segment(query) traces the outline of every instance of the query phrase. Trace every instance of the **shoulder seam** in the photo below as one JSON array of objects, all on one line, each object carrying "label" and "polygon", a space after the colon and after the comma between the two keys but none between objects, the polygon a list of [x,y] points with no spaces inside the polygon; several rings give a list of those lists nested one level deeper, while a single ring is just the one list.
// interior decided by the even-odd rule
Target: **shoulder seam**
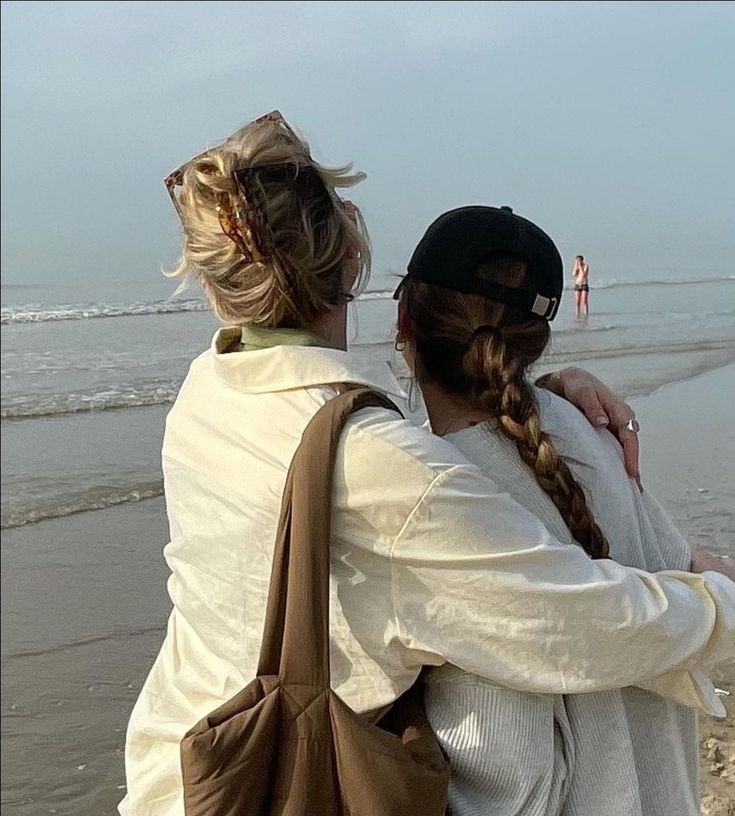
[{"label": "shoulder seam", "polygon": [[394,575],[395,564],[394,553],[397,545],[419,509],[425,502],[428,496],[436,486],[458,470],[461,466],[455,465],[445,470],[436,474],[407,516],[404,523],[394,539],[389,554],[390,586],[391,602],[393,617],[393,621],[399,641],[404,642],[401,625],[397,609],[396,586]]},{"label": "shoulder seam", "polygon": [[[402,457],[409,460],[422,468],[428,474],[432,474],[432,483],[436,476],[445,472],[445,470],[438,470],[433,467],[412,454],[399,445],[382,438],[377,434],[372,432],[369,428],[360,427],[355,424],[355,420],[362,412],[369,411],[375,411],[391,415],[390,420],[398,422],[409,422],[405,418],[390,409],[377,406],[366,406],[368,407],[362,408],[350,417],[345,426],[345,430],[349,432],[355,432],[366,435],[376,442],[389,447],[394,450]],[[343,444],[346,444],[346,434],[343,440]],[[452,465],[452,469],[458,465]],[[387,415],[385,420],[388,421]]]},{"label": "shoulder seam", "polygon": [[397,544],[420,507],[425,501],[428,495],[439,483],[455,473],[462,466],[458,465],[454,465],[436,474],[424,491],[410,512],[401,528],[396,535],[390,550],[389,557],[392,561]]}]

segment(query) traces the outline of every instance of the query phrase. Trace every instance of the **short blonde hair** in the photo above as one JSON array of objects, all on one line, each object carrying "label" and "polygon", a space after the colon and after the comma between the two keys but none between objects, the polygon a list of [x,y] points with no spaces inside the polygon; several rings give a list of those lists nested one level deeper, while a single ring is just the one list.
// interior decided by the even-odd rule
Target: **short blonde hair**
[{"label": "short blonde hair", "polygon": [[[363,287],[369,274],[370,242],[359,212],[350,212],[336,194],[336,189],[354,186],[366,177],[362,172],[351,173],[351,165],[328,169],[312,160],[307,143],[283,122],[266,117],[238,130],[221,144],[194,159],[180,170],[177,204],[183,227],[184,245],[179,265],[165,275],[182,279],[179,291],[193,278],[202,281],[216,315],[225,322],[269,327],[306,326],[322,313],[345,302],[344,275],[346,260],[356,264],[355,287]],[[268,253],[244,253],[222,229],[218,208],[224,197],[233,212],[239,212],[241,201],[236,173],[250,169],[258,189],[261,228],[267,232]],[[269,173],[275,167],[285,172]]]}]

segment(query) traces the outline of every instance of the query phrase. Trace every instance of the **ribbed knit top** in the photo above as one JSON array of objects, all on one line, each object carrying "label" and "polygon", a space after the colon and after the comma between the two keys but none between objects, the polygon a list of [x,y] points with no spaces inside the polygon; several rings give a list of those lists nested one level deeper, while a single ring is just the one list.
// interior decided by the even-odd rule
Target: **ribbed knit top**
[{"label": "ribbed knit top", "polygon": [[[566,696],[529,694],[502,687],[448,664],[427,674],[425,702],[428,716],[451,762],[450,813],[454,816],[696,816],[698,812],[698,770],[696,712],[637,687]],[[535,390],[541,408],[541,424],[583,488],[597,522],[609,542],[611,559],[652,572],[667,569],[689,569],[689,546],[649,492],[641,494],[625,473],[619,443],[606,431],[595,431],[575,408],[545,391]],[[559,512],[520,457],[514,443],[487,422],[446,437],[498,485],[543,522],[554,536],[565,542],[574,541]]]}]

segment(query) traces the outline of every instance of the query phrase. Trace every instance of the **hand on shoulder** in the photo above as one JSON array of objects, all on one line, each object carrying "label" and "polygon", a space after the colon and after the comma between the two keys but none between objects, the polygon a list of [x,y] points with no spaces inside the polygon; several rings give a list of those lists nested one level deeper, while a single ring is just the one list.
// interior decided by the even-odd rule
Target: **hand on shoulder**
[{"label": "hand on shoulder", "polygon": [[717,571],[735,582],[735,560],[729,556],[721,556],[713,553],[697,545],[691,545],[692,557],[690,570],[694,573],[701,573],[707,571]]}]

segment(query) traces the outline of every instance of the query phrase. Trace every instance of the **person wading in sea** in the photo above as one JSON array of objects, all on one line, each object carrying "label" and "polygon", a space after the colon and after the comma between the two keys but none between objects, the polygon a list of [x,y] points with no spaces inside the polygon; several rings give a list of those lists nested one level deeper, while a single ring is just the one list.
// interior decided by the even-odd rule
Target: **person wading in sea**
[{"label": "person wading in sea", "polygon": [[576,256],[572,274],[575,280],[574,290],[575,292],[576,317],[579,318],[583,308],[585,317],[589,316],[589,306],[588,302],[589,294],[589,265],[581,254]]}]

